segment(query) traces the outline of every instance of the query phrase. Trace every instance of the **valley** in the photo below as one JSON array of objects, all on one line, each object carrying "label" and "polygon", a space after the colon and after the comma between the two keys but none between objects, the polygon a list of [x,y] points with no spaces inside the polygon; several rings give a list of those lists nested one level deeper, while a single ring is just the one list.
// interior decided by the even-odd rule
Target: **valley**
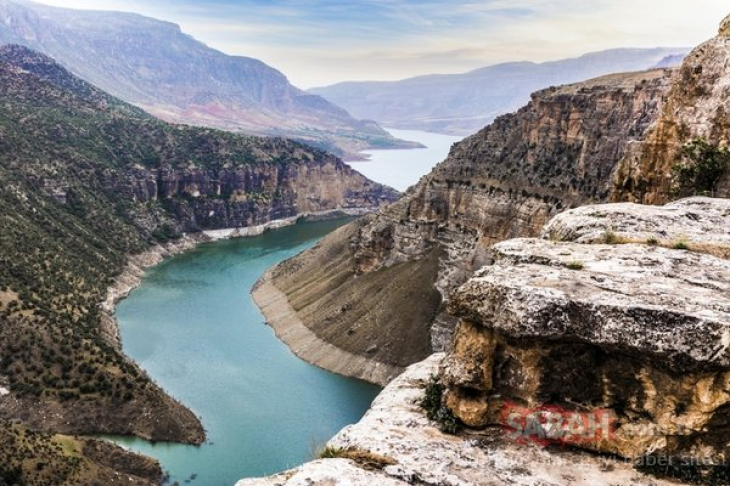
[{"label": "valley", "polygon": [[[439,6],[401,2],[337,5],[313,2],[180,3],[180,25],[129,12],[99,11],[85,0],[45,5],[26,0],[0,0],[0,486],[154,485],[323,486],[503,486],[728,485],[730,416],[730,205],[730,16],[702,35],[709,8],[688,10],[682,2],[659,11],[637,38],[627,27],[641,15],[641,2],[594,6],[606,19],[575,11],[602,50],[579,56],[564,41],[582,30],[555,23],[539,2],[507,10],[495,4]],[[377,59],[376,72],[393,80],[394,62],[416,71],[436,59],[452,68],[482,50],[466,43],[501,38],[517,61],[527,52],[548,62],[507,62],[453,75],[430,75],[389,82],[346,82],[307,91],[295,87],[283,73],[255,57],[225,54],[187,34],[189,28],[230,51],[275,59],[283,51],[294,69],[316,54],[328,62],[299,69],[298,76],[344,79],[358,63]],[[694,48],[614,48],[620,38],[645,46],[693,43],[709,38]],[[520,27],[521,36],[509,35],[500,26]],[[668,17],[684,11],[682,29]]]}]

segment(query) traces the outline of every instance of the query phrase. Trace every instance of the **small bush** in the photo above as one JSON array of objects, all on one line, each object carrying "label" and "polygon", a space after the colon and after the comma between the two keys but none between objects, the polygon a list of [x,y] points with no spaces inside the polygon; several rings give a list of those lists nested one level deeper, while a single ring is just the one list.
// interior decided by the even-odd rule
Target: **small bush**
[{"label": "small bush", "polygon": [[347,454],[345,449],[329,446],[325,446],[317,455],[319,459],[324,459],[343,458]]},{"label": "small bush", "polygon": [[646,244],[652,246],[657,246],[659,245],[659,241],[658,239],[654,237],[651,237],[646,240]]},{"label": "small bush", "polygon": [[684,197],[698,195],[714,196],[720,181],[730,168],[730,152],[727,148],[712,144],[703,138],[696,138],[683,146],[682,150],[683,160],[673,166],[673,192],[675,197]]},{"label": "small bush", "polygon": [[620,238],[613,231],[609,230],[607,230],[604,234],[604,243],[612,245],[617,244],[620,242]]},{"label": "small bush", "polygon": [[576,271],[585,269],[584,268],[584,264],[582,262],[578,261],[571,261],[566,264],[565,267],[571,270],[576,270]]},{"label": "small bush", "polygon": [[688,244],[685,241],[681,240],[679,241],[678,241],[673,245],[673,249],[680,250],[689,250],[690,248]]},{"label": "small bush", "polygon": [[463,429],[463,425],[443,403],[443,397],[444,387],[440,382],[439,377],[434,375],[426,386],[424,396],[418,404],[426,412],[428,419],[439,424],[439,428],[442,432],[450,434],[457,434]]}]

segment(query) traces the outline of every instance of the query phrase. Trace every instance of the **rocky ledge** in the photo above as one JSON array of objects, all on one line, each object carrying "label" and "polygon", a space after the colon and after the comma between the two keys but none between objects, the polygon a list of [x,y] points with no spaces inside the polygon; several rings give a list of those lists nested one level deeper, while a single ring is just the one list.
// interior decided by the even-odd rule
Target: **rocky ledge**
[{"label": "rocky ledge", "polygon": [[[556,407],[569,413],[605,414],[612,425],[600,439],[584,441],[584,437],[562,438],[580,447],[633,459],[651,454],[692,459],[704,463],[724,463],[729,452],[727,433],[730,422],[730,261],[705,253],[690,251],[693,246],[725,255],[727,248],[728,201],[696,197],[660,209],[629,205],[590,206],[566,213],[549,222],[543,236],[562,237],[591,244],[534,239],[511,240],[491,247],[492,262],[455,293],[449,308],[460,320],[452,354],[447,358],[443,378],[447,387],[447,405],[462,422],[471,427],[482,428],[508,422],[510,408]],[[684,241],[663,246],[657,236],[672,239],[683,234]]]}]

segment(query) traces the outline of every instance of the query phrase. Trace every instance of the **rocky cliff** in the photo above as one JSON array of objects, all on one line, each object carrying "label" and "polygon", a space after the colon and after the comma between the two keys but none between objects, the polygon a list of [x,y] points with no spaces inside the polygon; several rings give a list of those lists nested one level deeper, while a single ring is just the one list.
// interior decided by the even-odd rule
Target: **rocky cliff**
[{"label": "rocky cliff", "polygon": [[452,350],[414,365],[385,388],[361,422],[338,433],[321,453],[323,459],[271,478],[243,480],[237,486],[363,484],[468,486],[505,485],[613,485],[728,484],[727,443],[730,366],[730,261],[714,255],[728,255],[730,244],[727,232],[730,201],[697,197],[660,208],[627,204],[588,206],[560,214],[545,227],[540,238],[520,238],[499,243],[487,249],[487,264],[455,292],[448,309],[460,320]]},{"label": "rocky cliff", "polygon": [[[684,144],[697,137],[703,137],[712,143],[726,146],[730,141],[728,137],[730,122],[728,111],[730,72],[727,67],[730,60],[730,31],[728,27],[729,22],[727,18],[721,25],[718,36],[693,50],[674,77],[671,90],[660,118],[642,143],[634,145],[620,163],[615,175],[615,186],[612,191],[612,200],[659,204],[667,202],[671,198],[672,180],[672,168],[681,158],[681,149]],[[719,197],[730,197],[730,176],[726,176],[721,182],[715,195]]]},{"label": "rocky cliff", "polygon": [[484,250],[496,241],[523,236],[537,236],[550,217],[567,208],[609,199],[615,166],[660,116],[672,71],[657,70],[642,73],[614,75],[568,86],[550,88],[534,94],[531,102],[517,113],[500,117],[490,126],[453,147],[449,157],[399,201],[367,219],[354,224],[325,239],[318,247],[279,267],[272,275],[271,283],[285,294],[303,324],[319,337],[347,351],[399,369],[429,355],[432,349],[446,349],[455,323],[443,311],[442,303],[452,290],[469,278],[484,262]]}]

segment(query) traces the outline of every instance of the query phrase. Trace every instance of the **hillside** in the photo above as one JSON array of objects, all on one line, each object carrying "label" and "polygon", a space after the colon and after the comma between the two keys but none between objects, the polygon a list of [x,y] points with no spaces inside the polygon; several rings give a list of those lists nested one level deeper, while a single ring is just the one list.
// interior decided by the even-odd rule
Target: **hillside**
[{"label": "hillside", "polygon": [[177,25],[133,14],[71,10],[46,6],[22,0],[0,0],[0,42],[24,45],[52,57],[79,77],[113,95],[138,106],[167,121],[205,126],[257,135],[281,136],[306,141],[341,154],[352,154],[367,148],[408,147],[413,145],[395,139],[373,122],[356,120],[345,111],[320,97],[302,91],[291,85],[282,73],[256,59],[227,55],[210,48],[181,31]]},{"label": "hillside", "polygon": [[458,135],[470,135],[492,122],[497,116],[516,110],[529,101],[531,92],[551,86],[577,82],[608,74],[677,66],[689,49],[658,48],[654,49],[618,49],[588,54],[577,58],[543,63],[520,62],[500,64],[457,75],[429,75],[393,82],[350,82],[309,90],[345,108],[355,116],[378,121],[381,125],[394,128],[415,129]]},{"label": "hillside", "polygon": [[[78,79],[49,58],[20,46],[0,47],[0,245],[0,385],[10,391],[0,396],[0,420],[17,420],[33,429],[64,434],[129,434],[151,439],[200,443],[205,435],[197,417],[163,392],[104,335],[100,305],[109,286],[126,265],[129,257],[158,243],[179,239],[183,232],[256,225],[309,212],[376,206],[394,199],[396,192],[372,183],[333,156],[290,141],[240,136],[224,132],[166,124]],[[0,453],[15,457],[2,443]],[[57,476],[54,484],[63,484],[65,476]]]}]

